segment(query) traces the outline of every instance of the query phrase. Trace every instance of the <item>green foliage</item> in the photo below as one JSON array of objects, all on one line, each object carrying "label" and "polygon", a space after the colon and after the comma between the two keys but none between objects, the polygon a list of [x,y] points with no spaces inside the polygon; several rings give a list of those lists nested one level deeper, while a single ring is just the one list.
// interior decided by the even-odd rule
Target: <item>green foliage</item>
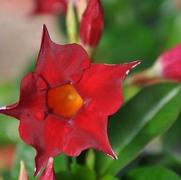
[{"label": "green foliage", "polygon": [[69,172],[65,171],[61,171],[58,175],[57,173],[57,179],[68,180],[86,180],[84,179],[89,180],[96,180],[96,176],[95,172],[86,166],[83,166],[76,163],[72,163],[74,164],[71,164],[71,167]]},{"label": "green foliage", "polygon": [[163,137],[163,144],[165,151],[170,152],[170,153],[178,155],[181,160],[181,156],[180,145],[181,147],[180,143],[181,133],[180,127],[181,129],[181,112],[179,116],[180,117],[178,117],[176,122],[175,123]]},{"label": "green foliage", "polygon": [[126,1],[122,0],[116,0],[112,1],[102,0],[103,4],[105,13],[105,27],[103,36],[100,44],[97,50],[95,55],[95,59],[99,61],[110,63],[118,63],[128,61],[135,59],[139,59],[143,62],[141,66],[135,69],[137,70],[150,66],[164,49],[174,45],[176,43],[181,41],[180,26],[179,14],[174,6],[174,2],[167,0],[158,0],[154,1],[146,0],[142,1],[138,0],[130,0]]},{"label": "green foliage", "polygon": [[164,167],[154,166],[156,167],[144,167],[138,168],[133,170],[128,173],[128,180],[181,180],[181,178],[176,174],[172,171]]},{"label": "green foliage", "polygon": [[[1,120],[0,129],[0,144],[2,145],[15,143],[17,142],[19,138],[18,137],[18,122],[12,118],[2,115],[0,115],[0,122]],[[18,91],[18,84],[12,83],[3,83],[5,84],[0,84],[0,107],[5,105],[8,104],[13,104],[17,100],[19,92]]]},{"label": "green foliage", "polygon": [[29,146],[21,142],[19,143],[18,143],[16,151],[16,155],[14,165],[12,169],[11,174],[12,179],[17,179],[17,178],[19,175],[20,165],[20,161],[23,160],[28,174],[29,175],[29,179],[32,180],[36,178],[33,178],[34,168],[34,162],[35,152],[32,147]]},{"label": "green foliage", "polygon": [[[89,150],[86,154],[84,164],[73,163],[65,155],[61,155],[55,158],[55,171],[58,179],[67,180],[117,180],[115,176],[121,171],[124,177],[130,180],[168,180],[179,180],[180,178],[173,171],[156,165],[162,165],[171,168],[180,173],[181,165],[180,141],[181,135],[180,127],[181,127],[181,100],[181,89],[180,85],[170,84],[163,84],[159,85],[147,87],[142,90],[136,87],[126,87],[124,93],[126,97],[125,104],[116,115],[110,118],[109,123],[109,133],[111,144],[118,155],[119,159],[115,161],[99,153],[95,153]],[[177,11],[173,4],[174,1],[166,0],[157,0],[153,1],[147,0],[142,1],[138,0],[102,0],[105,14],[105,30],[100,44],[95,54],[95,59],[107,63],[119,63],[137,59],[141,59],[142,63],[140,67],[136,68],[136,71],[150,66],[160,54],[163,50],[172,46],[181,41],[181,13]],[[34,159],[35,153],[32,148],[19,141],[18,132],[18,121],[12,119],[1,115],[0,118],[0,144],[3,145],[17,143],[16,157],[12,171],[5,171],[2,175],[5,180],[13,179],[17,179],[19,172],[20,164],[20,160],[24,161],[30,180],[37,179],[32,177],[34,169]],[[163,150],[157,154],[147,154],[137,165],[139,167],[128,172],[122,170],[132,163],[137,156],[143,151],[145,146],[158,136],[161,136],[161,142],[163,146]],[[19,94],[19,83],[8,83],[0,84],[0,106],[13,103],[17,101]],[[62,16],[57,20],[61,23],[61,31],[64,24]],[[34,68],[34,60],[33,63],[26,71],[32,71]],[[139,168],[140,165],[155,165],[157,166]],[[23,71],[21,75],[26,73]],[[130,169],[134,168],[131,165]]]},{"label": "green foliage", "polygon": [[[108,174],[106,173],[115,175],[123,168],[136,158],[140,152],[151,140],[160,135],[164,133],[175,121],[181,109],[181,86],[176,86],[169,84],[163,84],[161,85],[157,85],[152,87],[148,87],[142,90],[138,95],[131,99],[128,103],[123,106],[117,114],[110,119],[110,124],[109,133],[112,144],[118,155],[119,159],[115,161],[109,159],[105,159],[102,155],[97,154],[97,168],[101,175]],[[101,166],[102,163],[105,166]]]}]

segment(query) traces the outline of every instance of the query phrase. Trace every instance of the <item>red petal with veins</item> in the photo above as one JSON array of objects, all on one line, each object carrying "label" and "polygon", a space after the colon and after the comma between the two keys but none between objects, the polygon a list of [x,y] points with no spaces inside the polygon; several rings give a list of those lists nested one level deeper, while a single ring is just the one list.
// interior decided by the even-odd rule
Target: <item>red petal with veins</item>
[{"label": "red petal with veins", "polygon": [[168,50],[164,53],[158,58],[158,63],[161,69],[161,74],[164,78],[169,79],[175,81],[181,82],[181,44],[178,44],[177,46]]},{"label": "red petal with veins", "polygon": [[89,67],[89,59],[87,54],[83,48],[79,45],[75,44],[61,45],[56,44],[53,42],[51,40],[47,30],[45,26],[44,26],[43,30],[43,34],[41,47],[36,67],[36,73],[42,76],[47,82],[50,87],[54,87],[67,83],[74,81],[76,76],[76,80],[82,75],[83,71],[84,70]]},{"label": "red petal with veins", "polygon": [[75,85],[78,91],[83,98],[84,96],[85,104],[86,108],[90,111],[94,111],[102,113],[104,116],[113,114],[114,113],[119,109],[123,101],[123,98],[121,88],[122,82],[129,71],[131,69],[140,63],[136,61],[127,64],[117,65],[94,64],[92,64],[90,68],[86,70],[83,76],[79,82]]},{"label": "red petal with veins", "polygon": [[67,0],[34,0],[36,8],[34,12],[34,14],[61,14],[66,12],[67,6]]},{"label": "red petal with veins", "polygon": [[93,47],[97,46],[97,45],[99,42],[102,34],[103,28],[103,23],[104,25],[103,18],[103,11],[102,9],[100,0],[89,0],[88,3],[87,7],[82,17],[82,19],[80,25],[80,34],[81,40],[84,45],[87,45]]}]

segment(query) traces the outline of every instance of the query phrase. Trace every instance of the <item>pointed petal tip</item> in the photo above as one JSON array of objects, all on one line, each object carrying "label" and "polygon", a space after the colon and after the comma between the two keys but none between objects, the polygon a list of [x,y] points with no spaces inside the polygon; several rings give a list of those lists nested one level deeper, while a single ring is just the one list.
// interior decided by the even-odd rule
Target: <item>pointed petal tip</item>
[{"label": "pointed petal tip", "polygon": [[41,167],[36,164],[35,165],[33,177],[36,177],[38,174],[39,176],[39,174],[43,167]]},{"label": "pointed petal tip", "polygon": [[36,177],[37,176],[39,171],[38,172],[37,168],[34,168],[34,172],[33,177]]},{"label": "pointed petal tip", "polygon": [[112,153],[107,155],[110,156],[112,159],[117,160],[118,158],[116,154],[112,151]]},{"label": "pointed petal tip", "polygon": [[47,41],[51,41],[51,40],[48,30],[47,26],[44,24],[43,27],[42,40],[42,42]]},{"label": "pointed petal tip", "polygon": [[43,24],[43,31],[44,33],[48,32],[48,30],[45,24]]},{"label": "pointed petal tip", "polygon": [[5,106],[1,107],[0,108],[0,113],[7,109],[7,107]]},{"label": "pointed petal tip", "polygon": [[118,158],[115,152],[111,149],[106,153],[109,157],[110,157],[115,160],[119,159]]},{"label": "pointed petal tip", "polygon": [[135,60],[137,61],[133,61],[129,63],[126,63],[127,66],[126,75],[128,75],[130,71],[131,70],[140,64],[142,62],[139,60]]},{"label": "pointed petal tip", "polygon": [[14,105],[0,107],[0,114],[2,114],[13,117],[17,119],[19,118],[19,112],[18,105],[16,104],[12,104]]},{"label": "pointed petal tip", "polygon": [[132,62],[129,63],[132,65],[131,69],[132,69],[139,65],[140,63],[141,65],[141,61],[140,60],[136,60]]},{"label": "pointed petal tip", "polygon": [[34,177],[38,175],[43,168],[44,170],[44,168],[47,163],[49,158],[47,157],[42,156],[44,155],[40,156],[37,150],[37,154],[35,158],[35,163],[34,174],[33,175]]}]

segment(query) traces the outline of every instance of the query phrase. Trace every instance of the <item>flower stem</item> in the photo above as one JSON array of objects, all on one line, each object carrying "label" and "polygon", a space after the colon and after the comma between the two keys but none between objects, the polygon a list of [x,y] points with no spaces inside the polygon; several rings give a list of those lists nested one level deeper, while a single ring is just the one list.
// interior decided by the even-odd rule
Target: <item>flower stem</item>
[{"label": "flower stem", "polygon": [[71,1],[68,1],[68,7],[66,17],[66,27],[68,38],[70,43],[77,43],[78,41],[77,23],[76,14],[74,9],[74,5],[73,0],[69,0]]},{"label": "flower stem", "polygon": [[136,73],[129,77],[125,80],[125,84],[123,85],[128,86],[132,85],[137,86],[143,86],[155,84],[163,81],[162,80],[162,79],[155,74],[152,68],[151,68],[144,70],[140,72]]}]

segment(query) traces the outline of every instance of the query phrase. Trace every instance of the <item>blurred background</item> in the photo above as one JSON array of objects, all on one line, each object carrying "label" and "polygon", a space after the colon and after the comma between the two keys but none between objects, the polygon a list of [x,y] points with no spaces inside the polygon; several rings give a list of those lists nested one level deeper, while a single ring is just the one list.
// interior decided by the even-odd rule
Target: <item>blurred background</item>
[{"label": "blurred background", "polygon": [[[105,18],[105,27],[103,36],[99,45],[94,55],[94,59],[98,62],[111,63],[116,63],[127,62],[131,60],[141,59],[142,63],[135,71],[151,66],[162,51],[173,46],[181,41],[181,0],[117,0],[102,0]],[[32,70],[36,60],[41,40],[42,25],[46,24],[53,40],[58,43],[66,43],[66,35],[64,29],[64,14],[60,17],[44,14],[32,15],[32,12],[36,5],[34,0],[0,0],[0,106],[13,103],[17,101],[19,96],[19,84],[24,74]],[[29,159],[29,164],[26,165],[30,175],[33,171],[33,163],[32,158],[34,151],[30,148],[22,143],[18,134],[18,122],[17,120],[0,115],[0,180],[2,176],[6,179],[16,179],[19,172],[19,159]],[[160,148],[159,140],[155,143],[150,144],[146,150],[150,157],[156,153],[157,157],[151,159],[156,163],[164,163],[168,164],[177,170],[178,166],[174,165],[181,163],[181,142],[180,144],[181,133],[180,129],[181,125],[181,114],[174,125],[162,139],[167,139]],[[139,163],[153,163],[148,160],[148,155],[140,159]],[[166,152],[174,152],[177,158],[170,156],[166,156]],[[159,154],[164,149],[165,153]]]}]

